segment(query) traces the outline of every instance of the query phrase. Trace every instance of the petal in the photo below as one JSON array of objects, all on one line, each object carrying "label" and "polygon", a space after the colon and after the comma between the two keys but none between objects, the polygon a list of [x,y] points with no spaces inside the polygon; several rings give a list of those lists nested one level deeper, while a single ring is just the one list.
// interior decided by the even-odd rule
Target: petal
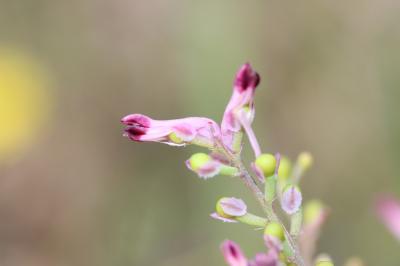
[{"label": "petal", "polygon": [[215,213],[211,213],[210,216],[211,217],[218,220],[229,223],[237,223],[237,221],[233,219],[223,217],[218,214],[219,213],[213,212]]},{"label": "petal", "polygon": [[221,250],[224,256],[226,262],[231,266],[247,266],[247,260],[242,251],[239,245],[234,242],[230,240],[227,240],[223,242],[221,246]]}]

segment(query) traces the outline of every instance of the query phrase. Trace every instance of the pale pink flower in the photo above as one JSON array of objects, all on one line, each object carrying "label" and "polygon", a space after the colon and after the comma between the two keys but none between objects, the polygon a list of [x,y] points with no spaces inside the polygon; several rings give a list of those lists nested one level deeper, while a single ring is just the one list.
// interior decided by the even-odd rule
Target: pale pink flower
[{"label": "pale pink flower", "polygon": [[230,266],[248,266],[248,262],[246,257],[244,255],[239,245],[234,242],[230,240],[226,240],[222,243],[221,248],[221,250],[224,256],[225,260],[228,264]]},{"label": "pale pink flower", "polygon": [[379,217],[393,235],[399,240],[400,240],[400,203],[398,200],[393,197],[389,196],[381,196],[383,197],[379,198],[376,204],[376,211]]},{"label": "pale pink flower", "polygon": [[175,146],[181,146],[187,144],[196,144],[201,146],[212,147],[215,145],[215,139],[220,137],[220,130],[218,125],[211,119],[200,117],[192,117],[170,120],[154,120],[147,116],[140,114],[132,114],[124,117],[121,121],[126,126],[124,135],[135,141],[147,142],[148,141],[164,143]]},{"label": "pale pink flower", "polygon": [[237,73],[234,83],[232,96],[225,110],[221,126],[222,135],[225,143],[228,147],[232,147],[235,135],[240,131],[243,126],[249,138],[251,144],[257,156],[261,153],[259,146],[251,127],[251,123],[253,122],[255,113],[254,104],[254,99],[255,89],[259,83],[260,79],[258,73],[253,70],[250,64],[247,63],[242,66]]}]

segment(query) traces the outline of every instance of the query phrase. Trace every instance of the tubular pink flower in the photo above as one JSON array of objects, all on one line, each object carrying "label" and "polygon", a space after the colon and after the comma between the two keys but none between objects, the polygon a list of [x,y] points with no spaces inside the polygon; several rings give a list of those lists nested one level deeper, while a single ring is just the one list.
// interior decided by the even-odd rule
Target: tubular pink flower
[{"label": "tubular pink flower", "polygon": [[379,217],[393,235],[399,240],[400,240],[400,203],[398,200],[393,197],[389,196],[384,196],[380,198],[379,198],[376,204],[376,211]]},{"label": "tubular pink flower", "polygon": [[170,120],[154,120],[147,116],[140,114],[130,114],[121,119],[121,122],[126,125],[125,131],[124,135],[135,141],[146,142],[148,141],[164,143],[175,146],[182,146],[188,144],[194,144],[202,146],[211,147],[215,145],[215,138],[220,136],[220,130],[218,125],[211,119],[199,117],[192,117]]},{"label": "tubular pink flower", "polygon": [[248,264],[247,259],[244,255],[239,245],[234,242],[230,240],[225,240],[222,244],[221,246],[221,250],[224,256],[226,262],[231,266],[247,266]]},{"label": "tubular pink flower", "polygon": [[260,155],[260,149],[251,126],[254,119],[255,112],[254,105],[254,99],[255,89],[259,83],[260,79],[258,73],[253,70],[250,64],[246,63],[238,71],[234,82],[233,93],[229,102],[225,110],[221,126],[222,135],[225,143],[228,147],[231,147],[234,140],[235,133],[238,133],[241,129],[242,126],[248,135],[251,144],[256,154]]}]

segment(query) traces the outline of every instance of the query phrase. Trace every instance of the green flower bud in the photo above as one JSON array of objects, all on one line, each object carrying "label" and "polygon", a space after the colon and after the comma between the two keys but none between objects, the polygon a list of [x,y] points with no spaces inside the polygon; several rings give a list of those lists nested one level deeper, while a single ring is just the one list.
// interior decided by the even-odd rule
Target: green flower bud
[{"label": "green flower bud", "polygon": [[256,159],[255,164],[256,166],[263,171],[265,177],[268,177],[274,174],[276,166],[276,160],[274,155],[270,154],[262,154]]},{"label": "green flower bud", "polygon": [[318,261],[315,265],[316,266],[334,266],[334,265],[331,261],[327,260],[322,260]]},{"label": "green flower bud", "polygon": [[312,200],[308,202],[307,202],[304,207],[304,220],[305,224],[310,224],[314,222],[315,220],[319,218],[324,209],[324,206],[322,202],[318,200]]},{"label": "green flower bud", "polygon": [[282,225],[276,222],[271,222],[267,224],[264,231],[264,235],[269,236],[273,236],[279,239],[280,240],[284,240],[285,236],[284,235],[284,231]]},{"label": "green flower bud", "polygon": [[190,166],[193,170],[194,171],[196,171],[206,164],[208,162],[212,159],[211,158],[208,154],[204,153],[195,153],[189,158],[189,162]]},{"label": "green flower bud", "polygon": [[287,180],[290,176],[292,168],[290,160],[287,157],[283,156],[280,161],[278,172],[279,179],[282,180]]},{"label": "green flower bud", "polygon": [[297,161],[299,165],[303,170],[303,171],[307,170],[311,167],[313,163],[313,159],[312,155],[308,152],[303,152],[299,154]]},{"label": "green flower bud", "polygon": [[221,205],[221,201],[227,200],[229,198],[222,198],[218,200],[216,204],[216,210],[217,214],[221,216],[221,217],[228,218],[233,218],[235,217],[227,214],[223,211],[223,207]]}]

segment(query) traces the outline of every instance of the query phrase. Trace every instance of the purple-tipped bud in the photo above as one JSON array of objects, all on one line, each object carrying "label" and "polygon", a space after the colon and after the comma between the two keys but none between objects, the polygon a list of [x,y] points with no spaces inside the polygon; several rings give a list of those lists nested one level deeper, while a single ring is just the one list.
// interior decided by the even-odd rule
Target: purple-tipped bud
[{"label": "purple-tipped bud", "polygon": [[256,141],[254,136],[247,131],[249,130],[254,117],[255,112],[254,105],[254,97],[255,89],[259,83],[260,79],[259,75],[255,72],[249,64],[244,64],[239,70],[236,75],[234,83],[233,93],[224,113],[223,119],[221,125],[221,129],[224,143],[229,147],[232,147],[235,134],[236,134],[244,127],[253,145]]},{"label": "purple-tipped bud", "polygon": [[287,214],[291,215],[298,211],[301,205],[302,201],[302,195],[298,187],[292,185],[288,185],[284,190],[282,194],[281,202],[281,206],[282,208]]},{"label": "purple-tipped bud", "polygon": [[121,122],[126,126],[124,135],[135,141],[147,141],[160,142],[176,146],[181,146],[187,144],[194,144],[207,147],[211,147],[214,146],[216,138],[220,137],[220,127],[212,120],[207,118],[197,117],[193,117],[171,120],[154,120],[147,116],[140,114],[131,114],[121,119]]},{"label": "purple-tipped bud", "polygon": [[222,243],[221,248],[221,250],[224,256],[225,260],[229,266],[247,266],[248,264],[247,259],[244,255],[239,245],[234,242],[230,240],[226,240]]},{"label": "purple-tipped bud", "polygon": [[376,211],[379,217],[393,235],[399,240],[400,240],[400,202],[396,199],[390,196],[382,196],[384,197],[379,198],[376,204]]}]

